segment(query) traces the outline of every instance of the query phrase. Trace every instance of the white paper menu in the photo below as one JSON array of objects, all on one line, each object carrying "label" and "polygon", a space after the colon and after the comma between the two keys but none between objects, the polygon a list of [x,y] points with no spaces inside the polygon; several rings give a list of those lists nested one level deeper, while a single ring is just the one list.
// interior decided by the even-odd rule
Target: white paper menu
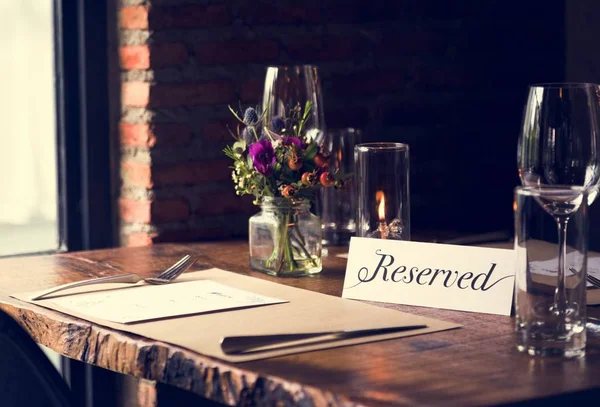
[{"label": "white paper menu", "polygon": [[68,310],[93,317],[120,323],[131,323],[169,317],[274,304],[288,302],[283,300],[258,294],[221,284],[211,280],[198,280],[193,281],[160,285],[151,285],[104,291],[100,291],[57,297],[41,301],[53,303]]}]

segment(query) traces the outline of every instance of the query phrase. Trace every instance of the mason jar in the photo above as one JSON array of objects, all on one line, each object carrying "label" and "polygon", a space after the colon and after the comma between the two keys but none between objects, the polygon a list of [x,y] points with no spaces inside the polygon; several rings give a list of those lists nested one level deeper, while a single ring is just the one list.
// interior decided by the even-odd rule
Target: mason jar
[{"label": "mason jar", "polygon": [[264,197],[261,204],[261,212],[251,217],[249,221],[249,233],[250,265],[252,269],[276,276],[299,276],[315,274],[321,272],[322,268],[321,253],[322,243],[321,219],[310,212],[310,200],[294,200],[283,198]]}]

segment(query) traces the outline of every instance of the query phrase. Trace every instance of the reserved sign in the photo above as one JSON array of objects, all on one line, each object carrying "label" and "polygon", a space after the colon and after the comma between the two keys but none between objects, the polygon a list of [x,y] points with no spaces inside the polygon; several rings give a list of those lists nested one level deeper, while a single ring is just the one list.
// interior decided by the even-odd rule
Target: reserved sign
[{"label": "reserved sign", "polygon": [[427,243],[417,242],[353,237],[351,240],[342,296],[344,298],[383,302],[505,315],[510,315],[513,295],[515,262],[513,250]]}]

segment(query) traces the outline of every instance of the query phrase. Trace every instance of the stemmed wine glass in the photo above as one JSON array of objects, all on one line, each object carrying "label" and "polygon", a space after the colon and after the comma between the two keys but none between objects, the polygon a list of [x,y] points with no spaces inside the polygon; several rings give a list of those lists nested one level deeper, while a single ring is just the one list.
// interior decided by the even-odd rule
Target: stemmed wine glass
[{"label": "stemmed wine glass", "polygon": [[[332,141],[326,130],[322,97],[321,80],[317,66],[311,65],[293,65],[291,66],[271,66],[267,68],[265,79],[262,102],[265,124],[275,130],[277,118],[287,118],[295,106],[300,105],[303,110],[308,101],[311,107],[304,129],[307,139],[314,141],[319,147],[331,153]],[[329,188],[323,188],[313,197],[313,208],[316,214],[324,219],[328,218],[326,205],[323,203],[328,200],[326,195],[331,193]]]},{"label": "stemmed wine glass", "polygon": [[311,102],[310,116],[305,125],[306,136],[320,144],[324,143],[325,127],[321,90],[321,85],[317,67],[312,65],[296,65],[294,66],[271,66],[267,68],[263,93],[262,108],[265,114],[265,121],[270,127],[275,116],[287,117],[292,108],[299,103],[303,109],[306,102]]},{"label": "stemmed wine glass", "polygon": [[599,109],[600,86],[595,84],[578,83],[535,84],[530,86],[524,114],[523,125],[518,144],[518,166],[520,179],[523,185],[544,188],[553,188],[562,189],[563,193],[545,194],[552,197],[537,201],[555,220],[558,231],[558,273],[553,305],[550,311],[556,315],[565,315],[569,312],[566,302],[565,278],[567,242],[567,227],[570,215],[577,207],[581,194],[576,192],[569,193],[570,187],[583,187],[588,191],[586,203],[591,204],[596,196],[600,177],[599,146]]}]

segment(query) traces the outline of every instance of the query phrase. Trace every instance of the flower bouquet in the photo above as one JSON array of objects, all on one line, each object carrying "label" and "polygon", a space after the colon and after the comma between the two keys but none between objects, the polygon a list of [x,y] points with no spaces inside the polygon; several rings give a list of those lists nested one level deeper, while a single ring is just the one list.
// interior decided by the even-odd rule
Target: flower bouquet
[{"label": "flower bouquet", "polygon": [[321,224],[319,218],[310,213],[310,202],[315,192],[321,187],[342,187],[345,177],[331,170],[329,166],[331,158],[329,152],[305,136],[304,127],[312,107],[309,101],[303,107],[298,104],[290,109],[286,116],[274,116],[270,123],[265,123],[265,117],[252,108],[247,108],[242,114],[230,109],[240,123],[234,136],[236,142],[224,149],[224,153],[233,160],[232,177],[237,195],[251,194],[255,197],[254,203],[261,206],[262,212],[250,218],[250,267],[276,275],[301,275],[321,272]]}]

